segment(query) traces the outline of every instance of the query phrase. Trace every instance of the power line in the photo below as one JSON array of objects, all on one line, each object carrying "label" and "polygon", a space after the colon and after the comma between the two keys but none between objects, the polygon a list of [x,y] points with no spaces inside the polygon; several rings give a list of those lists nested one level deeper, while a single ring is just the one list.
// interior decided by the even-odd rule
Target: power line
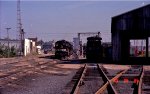
[{"label": "power line", "polygon": [[12,28],[6,28],[7,32],[7,40],[8,46],[7,44],[8,48],[7,51],[8,49],[7,53],[7,57],[9,57],[10,52],[9,41],[9,32],[8,31]]},{"label": "power line", "polygon": [[[56,34],[60,35],[67,34],[78,34],[76,33],[50,33],[44,32],[46,33],[42,32],[36,32],[36,34]],[[103,33],[105,32],[101,32],[101,34],[112,34],[108,32]],[[30,32],[27,34],[35,34],[35,32]]]}]

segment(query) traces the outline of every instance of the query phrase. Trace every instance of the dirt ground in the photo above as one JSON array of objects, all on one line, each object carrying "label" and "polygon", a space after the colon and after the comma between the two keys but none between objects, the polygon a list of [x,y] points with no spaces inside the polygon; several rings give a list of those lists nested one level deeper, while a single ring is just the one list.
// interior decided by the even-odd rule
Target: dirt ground
[{"label": "dirt ground", "polygon": [[27,57],[29,58],[18,58],[0,59],[1,63],[0,68],[0,94],[61,94],[65,86],[72,78],[78,69],[79,68],[83,65],[79,64],[70,64],[72,63],[66,64],[62,64],[59,62],[58,64],[58,60],[47,58],[31,57]]}]

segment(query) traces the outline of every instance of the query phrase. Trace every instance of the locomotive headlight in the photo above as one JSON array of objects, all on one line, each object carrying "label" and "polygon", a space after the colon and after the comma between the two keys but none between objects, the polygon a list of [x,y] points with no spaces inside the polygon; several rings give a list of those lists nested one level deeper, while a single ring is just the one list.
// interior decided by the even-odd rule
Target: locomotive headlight
[{"label": "locomotive headlight", "polygon": [[66,51],[66,49],[61,49],[61,51]]}]

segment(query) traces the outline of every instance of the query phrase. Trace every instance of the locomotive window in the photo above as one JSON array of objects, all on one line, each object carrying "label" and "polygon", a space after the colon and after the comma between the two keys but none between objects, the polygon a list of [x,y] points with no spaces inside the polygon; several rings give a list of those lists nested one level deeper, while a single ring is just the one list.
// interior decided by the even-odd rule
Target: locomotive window
[{"label": "locomotive window", "polygon": [[66,51],[66,49],[61,49],[61,51]]},{"label": "locomotive window", "polygon": [[65,49],[58,49],[55,51],[68,51]]}]

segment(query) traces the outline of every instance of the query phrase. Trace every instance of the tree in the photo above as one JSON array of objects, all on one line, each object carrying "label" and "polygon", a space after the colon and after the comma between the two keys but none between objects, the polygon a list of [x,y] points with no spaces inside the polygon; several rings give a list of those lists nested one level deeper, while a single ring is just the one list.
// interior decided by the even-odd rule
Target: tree
[{"label": "tree", "polygon": [[44,43],[44,41],[43,40],[39,40],[37,43],[37,45],[43,45]]}]

